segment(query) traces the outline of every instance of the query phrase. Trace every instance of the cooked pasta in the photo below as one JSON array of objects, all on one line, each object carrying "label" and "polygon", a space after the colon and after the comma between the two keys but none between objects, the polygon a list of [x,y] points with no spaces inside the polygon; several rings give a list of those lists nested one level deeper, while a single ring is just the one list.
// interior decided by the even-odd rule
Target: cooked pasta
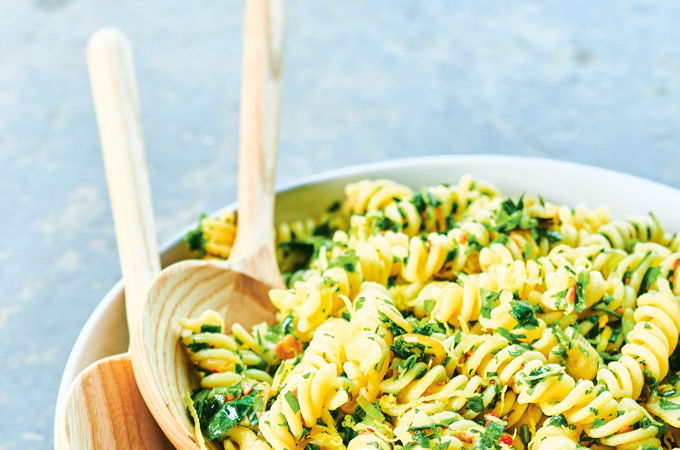
[{"label": "cooked pasta", "polygon": [[[511,199],[489,184],[466,175],[457,183],[414,189],[389,180],[364,180],[346,186],[346,198],[332,205],[323,216],[278,225],[276,232],[279,262],[287,287],[270,291],[270,299],[279,311],[275,327],[260,324],[247,331],[238,324],[225,331],[223,318],[213,310],[181,321],[180,339],[201,382],[187,404],[201,442],[212,441],[228,449],[312,450],[317,449],[469,449],[672,448],[680,445],[680,234],[669,234],[653,214],[612,221],[605,207],[593,209],[551,203],[534,194]],[[204,257],[228,258],[238,227],[236,214],[225,211],[216,217],[201,217],[198,228],[187,235],[188,246]]]}]

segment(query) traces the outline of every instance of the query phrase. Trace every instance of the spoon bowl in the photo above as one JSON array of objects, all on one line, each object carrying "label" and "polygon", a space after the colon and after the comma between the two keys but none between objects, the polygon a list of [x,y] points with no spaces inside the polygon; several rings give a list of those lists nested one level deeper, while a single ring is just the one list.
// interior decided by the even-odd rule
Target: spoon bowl
[{"label": "spoon bowl", "polygon": [[[168,438],[179,448],[191,448],[196,445],[193,426],[187,414],[184,396],[198,385],[198,378],[194,373],[187,354],[178,338],[181,330],[179,324],[181,319],[198,316],[207,309],[215,310],[225,318],[225,330],[229,330],[234,322],[238,322],[248,329],[257,323],[266,322],[272,325],[275,321],[275,309],[268,299],[268,292],[272,287],[254,277],[236,270],[226,262],[190,260],[174,264],[163,271],[154,281],[148,295],[148,300],[142,312],[142,323],[157,324],[153,327],[142,327],[139,346],[134,349],[136,360],[143,359],[144,379],[152,378],[155,382],[150,386],[140,386],[140,389],[157,389],[155,394],[163,402],[147,404],[156,415],[161,410],[163,417],[170,416],[179,422],[179,427],[174,424],[168,429],[161,424]],[[135,366],[135,372],[139,374],[139,366]]]},{"label": "spoon bowl", "polygon": [[131,331],[132,362],[138,385],[146,403],[164,433],[178,449],[199,449],[193,425],[187,413],[185,398],[199,383],[180,340],[180,319],[198,316],[208,308],[222,313],[228,330],[235,321],[247,328],[263,321],[274,324],[275,309],[268,299],[269,289],[283,286],[276,258],[274,238],[274,183],[279,122],[283,35],[283,0],[249,0],[246,4],[241,95],[238,197],[238,225],[236,238],[228,261],[185,261],[166,268],[154,280],[140,312],[140,320]]}]

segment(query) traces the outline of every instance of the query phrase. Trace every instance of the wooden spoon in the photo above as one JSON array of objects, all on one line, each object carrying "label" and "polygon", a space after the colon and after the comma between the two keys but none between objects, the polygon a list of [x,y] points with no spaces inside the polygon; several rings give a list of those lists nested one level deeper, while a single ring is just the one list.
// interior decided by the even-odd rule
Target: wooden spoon
[{"label": "wooden spoon", "polygon": [[[160,268],[140,121],[139,104],[130,44],[122,33],[114,29],[102,29],[93,35],[88,45],[87,55],[113,214],[120,261],[125,286],[126,310],[129,328],[137,327],[142,303],[146,296],[147,289]],[[74,380],[62,410],[58,412],[58,424],[55,445],[57,449],[160,449],[173,448],[160,429],[144,403],[134,378],[129,353],[103,359],[89,366]]]},{"label": "wooden spoon", "polygon": [[179,342],[180,318],[196,316],[208,308],[226,314],[227,331],[236,320],[247,328],[263,321],[273,323],[275,310],[268,299],[269,288],[283,286],[276,259],[273,222],[275,169],[279,119],[284,19],[283,0],[248,0],[246,7],[240,120],[240,157],[238,196],[238,232],[229,261],[197,260],[180,262],[165,269],[154,281],[144,305],[140,322],[132,331],[132,358],[134,370],[142,395],[161,428],[176,447],[184,449],[198,448],[194,430],[183,399],[198,383],[185,350]]}]

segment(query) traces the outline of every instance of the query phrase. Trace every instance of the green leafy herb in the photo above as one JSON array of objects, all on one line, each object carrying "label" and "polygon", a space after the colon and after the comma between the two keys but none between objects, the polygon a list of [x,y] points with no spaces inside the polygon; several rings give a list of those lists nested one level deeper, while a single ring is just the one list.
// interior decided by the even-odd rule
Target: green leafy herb
[{"label": "green leafy herb", "polygon": [[308,268],[311,260],[317,256],[321,247],[330,246],[331,240],[324,236],[310,236],[303,239],[298,239],[281,242],[279,248],[283,255],[281,262],[281,272],[294,272],[299,270]]},{"label": "green leafy herb", "polygon": [[192,399],[203,433],[207,439],[212,440],[224,437],[229,430],[240,424],[254,427],[258,422],[257,413],[262,412],[264,408],[264,403],[258,395],[259,391],[253,390],[249,395],[231,400],[242,393],[242,388],[240,383],[234,386],[226,388],[214,388],[210,390],[202,390],[195,394]]},{"label": "green leafy herb", "polygon": [[531,439],[531,433],[527,424],[523,424],[520,428],[519,433],[521,442],[526,446],[527,445],[528,445]]},{"label": "green leafy herb", "polygon": [[276,324],[272,327],[269,333],[264,336],[265,340],[273,343],[277,343],[281,341],[284,336],[294,333],[295,329],[294,318],[292,315],[288,315],[282,320]]},{"label": "green leafy herb", "polygon": [[660,408],[664,410],[676,410],[680,409],[680,404],[675,403],[670,401],[665,398],[661,398],[660,403]]},{"label": "green leafy herb", "polygon": [[415,355],[418,359],[418,361],[426,361],[429,355],[425,352],[426,348],[423,344],[415,342],[408,342],[403,339],[395,339],[390,348],[398,358],[402,359],[406,359],[413,355]]},{"label": "green leafy herb", "polygon": [[521,328],[529,330],[535,329],[539,324],[536,315],[530,303],[526,301],[519,300],[510,302],[511,308],[510,314],[517,322],[516,328]]},{"label": "green leafy herb", "polygon": [[385,323],[390,331],[393,335],[395,337],[405,334],[406,330],[400,326],[390,318],[386,314],[379,310],[379,316],[381,321]]},{"label": "green leafy herb", "polygon": [[496,331],[503,337],[512,343],[515,344],[521,345],[522,344],[519,340],[519,338],[524,338],[527,336],[520,334],[514,334],[502,327],[499,327]]},{"label": "green leafy herb", "polygon": [[478,396],[469,397],[467,400],[467,407],[472,411],[477,413],[481,413],[485,408],[485,406],[483,402],[483,399],[481,395],[476,395]]},{"label": "green leafy herb", "polygon": [[[345,446],[347,446],[351,440],[355,438],[358,434],[354,429],[354,427],[361,418],[356,418],[352,415],[346,415],[341,422],[338,427],[338,432]],[[363,415],[363,410],[360,408],[356,408],[355,411],[360,411]]]},{"label": "green leafy herb", "polygon": [[500,447],[499,440],[502,435],[505,428],[506,422],[502,421],[490,420],[484,432],[481,436],[475,448],[479,450],[486,450],[497,449]]},{"label": "green leafy herb", "polygon": [[201,324],[200,332],[203,333],[221,333],[222,329],[223,328],[219,325],[213,325],[203,324],[202,326]]},{"label": "green leafy herb", "polygon": [[299,403],[297,398],[295,396],[291,391],[287,391],[284,395],[284,397],[286,401],[293,411],[295,413],[297,413],[300,409]]},{"label": "green leafy herb", "polygon": [[538,221],[534,218],[529,216],[524,209],[523,196],[522,196],[515,202],[509,198],[504,201],[496,214],[494,231],[502,233],[508,233],[516,228],[529,229],[536,227],[538,225]]},{"label": "green leafy herb", "polygon": [[576,286],[576,299],[574,307],[574,311],[579,312],[583,312],[587,305],[585,295],[585,289],[588,284],[590,280],[590,273],[587,271],[581,271],[578,275]]},{"label": "green leafy herb", "polygon": [[482,305],[480,311],[481,316],[485,318],[490,319],[492,310],[496,305],[496,303],[499,298],[501,293],[483,288],[480,288],[480,296],[482,300]]},{"label": "green leafy herb", "polygon": [[568,427],[569,425],[564,415],[560,414],[561,415],[552,416],[549,420],[549,425],[557,427]]},{"label": "green leafy herb", "polygon": [[543,238],[547,239],[549,243],[553,244],[554,243],[560,242],[563,240],[563,236],[557,231],[551,230],[544,226],[537,226],[535,229],[536,233],[539,238]]},{"label": "green leafy herb", "polygon": [[423,305],[423,309],[425,313],[429,313],[429,312],[433,311],[436,301],[431,299],[428,299],[424,301]]},{"label": "green leafy herb", "polygon": [[332,213],[339,211],[341,206],[341,202],[339,201],[335,201],[327,208],[327,212]]},{"label": "green leafy herb", "polygon": [[413,333],[426,335],[429,336],[435,333],[446,333],[446,327],[440,322],[430,322],[423,325],[414,327]]},{"label": "green leafy herb", "polygon": [[364,411],[365,415],[364,421],[377,424],[385,422],[385,417],[382,413],[379,408],[376,404],[369,402],[364,396],[359,396],[357,399],[357,403],[360,408]]},{"label": "green leafy herb", "polygon": [[593,429],[598,428],[606,424],[608,422],[604,420],[599,418],[596,418],[593,422],[590,428]]},{"label": "green leafy herb", "polygon": [[384,216],[379,216],[375,218],[373,223],[374,227],[380,231],[391,231],[398,232],[400,227],[398,223],[383,215]]},{"label": "green leafy herb", "polygon": [[205,349],[211,348],[209,344],[205,342],[192,342],[190,343],[189,343],[187,347],[188,347],[190,351],[195,353]]},{"label": "green leafy herb", "polygon": [[469,236],[467,240],[468,249],[467,252],[470,253],[476,251],[481,251],[484,247],[478,240],[475,236]]},{"label": "green leafy herb", "polygon": [[643,278],[640,286],[639,293],[640,294],[646,293],[649,289],[656,281],[659,276],[661,271],[661,267],[655,266],[657,267],[650,267],[646,272]]},{"label": "green leafy herb", "polygon": [[201,221],[207,216],[203,213],[199,219],[199,223],[196,229],[188,231],[184,239],[190,251],[195,251],[199,252],[200,256],[204,256],[206,252],[205,247],[207,242],[205,238],[201,224]]},{"label": "green leafy herb", "polygon": [[346,251],[342,254],[336,257],[329,263],[329,267],[339,267],[343,269],[348,272],[353,273],[356,271],[356,266],[358,262],[358,258],[354,250],[351,249]]},{"label": "green leafy herb", "polygon": [[496,243],[503,244],[501,245],[505,245],[508,243],[509,239],[507,235],[501,234],[490,242],[489,245]]}]

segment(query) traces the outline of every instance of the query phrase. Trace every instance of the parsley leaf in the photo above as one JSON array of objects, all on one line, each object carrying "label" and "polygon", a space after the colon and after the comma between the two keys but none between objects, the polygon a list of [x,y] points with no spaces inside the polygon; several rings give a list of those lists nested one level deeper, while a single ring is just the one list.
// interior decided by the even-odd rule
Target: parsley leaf
[{"label": "parsley leaf", "polygon": [[535,329],[539,324],[534,311],[530,303],[522,300],[510,302],[511,308],[510,315],[517,321],[517,325],[513,328],[521,328],[529,330]]},{"label": "parsley leaf", "polygon": [[660,403],[660,408],[664,410],[676,410],[680,409],[680,404],[672,402],[664,398],[661,398]]},{"label": "parsley leaf", "polygon": [[212,440],[222,438],[234,427],[240,424],[251,426],[258,424],[258,413],[264,410],[264,403],[258,395],[260,391],[254,390],[248,395],[232,400],[228,400],[242,394],[241,383],[237,384],[226,388],[222,387],[214,388],[210,390],[204,389],[195,394],[192,399],[203,433],[207,439]]},{"label": "parsley leaf", "polygon": [[564,415],[560,414],[561,415],[557,415],[550,418],[548,424],[552,426],[559,427],[568,427],[569,425]]},{"label": "parsley leaf", "polygon": [[499,440],[503,433],[506,423],[507,422],[502,421],[490,420],[487,425],[485,430],[475,448],[479,450],[485,450],[496,449],[500,448],[499,444]]},{"label": "parsley leaf", "polygon": [[467,407],[472,411],[477,413],[481,413],[485,408],[485,406],[483,402],[483,399],[481,395],[476,395],[478,396],[469,397],[467,400]]},{"label": "parsley leaf", "polygon": [[655,267],[650,267],[646,272],[644,276],[640,285],[639,291],[639,295],[647,292],[651,286],[655,283],[661,272],[661,268],[657,266]]},{"label": "parsley leaf", "polygon": [[297,413],[300,409],[299,403],[297,398],[295,396],[291,391],[287,391],[284,395],[284,397],[286,401],[291,408],[294,413]]},{"label": "parsley leaf", "polygon": [[606,424],[608,422],[604,420],[599,418],[596,418],[593,422],[590,428],[593,429],[598,428]]},{"label": "parsley leaf", "polygon": [[583,311],[586,307],[585,289],[588,284],[590,280],[590,273],[587,271],[581,271],[578,275],[576,286],[576,299],[574,307],[574,311],[579,313]]},{"label": "parsley leaf", "polygon": [[500,296],[501,293],[490,290],[481,287],[480,292],[480,296],[482,299],[482,305],[480,311],[481,316],[490,320],[491,316],[491,310],[496,306],[496,302]]}]

